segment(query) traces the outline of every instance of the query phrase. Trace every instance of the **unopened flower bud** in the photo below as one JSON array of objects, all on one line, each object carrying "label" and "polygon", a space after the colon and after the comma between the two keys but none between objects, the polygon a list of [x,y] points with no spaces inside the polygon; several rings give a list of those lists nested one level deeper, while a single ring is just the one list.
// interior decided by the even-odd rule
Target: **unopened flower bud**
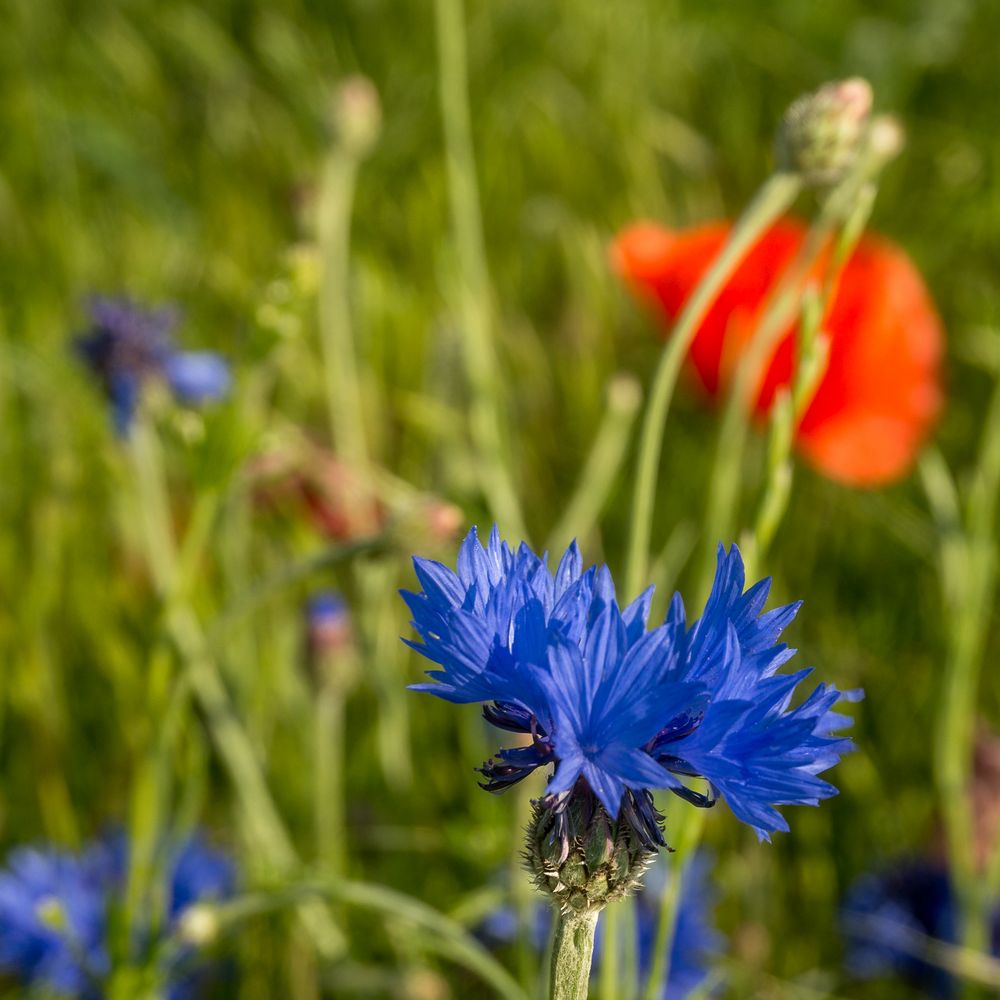
[{"label": "unopened flower bud", "polygon": [[305,610],[306,665],[311,681],[320,686],[330,682],[347,683],[352,672],[351,655],[353,640],[351,617],[346,603],[340,595],[332,592],[319,592],[310,599]]},{"label": "unopened flower bud", "polygon": [[814,92],[798,98],[786,111],[777,137],[776,150],[778,164],[781,169],[800,174],[805,183],[816,186],[830,186],[839,182],[856,162],[864,144],[873,100],[872,90],[868,82],[859,77],[826,84]]},{"label": "unopened flower bud", "polygon": [[542,802],[536,802],[527,832],[526,863],[536,886],[567,914],[595,914],[611,902],[627,897],[640,886],[642,876],[656,854],[642,846],[630,825],[623,820],[613,821],[593,796],[575,794],[560,812]]},{"label": "unopened flower bud", "polygon": [[196,948],[203,948],[211,946],[218,937],[220,925],[217,909],[212,905],[204,903],[196,903],[189,906],[181,913],[178,923],[178,935],[181,941]]},{"label": "unopened flower bud", "polygon": [[377,91],[370,80],[360,75],[354,75],[341,82],[334,93],[332,115],[338,139],[346,150],[359,159],[368,155],[377,140],[381,125],[381,110]]}]

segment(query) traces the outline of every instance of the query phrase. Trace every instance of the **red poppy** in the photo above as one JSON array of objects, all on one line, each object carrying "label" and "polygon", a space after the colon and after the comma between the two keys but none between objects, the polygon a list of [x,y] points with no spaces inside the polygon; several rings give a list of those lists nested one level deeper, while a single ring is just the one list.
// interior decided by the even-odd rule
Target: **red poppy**
[{"label": "red poppy", "polygon": [[[829,359],[825,372],[797,430],[797,447],[816,468],[834,480],[853,485],[876,486],[898,478],[909,469],[941,406],[940,367],[944,332],[922,278],[903,251],[886,240],[865,235],[842,268],[822,327],[830,337]],[[801,223],[785,218],[764,233],[719,294],[693,339],[688,358],[699,382],[712,398],[727,386],[734,361],[751,338],[778,280],[798,252],[807,231]],[[619,235],[611,251],[615,266],[639,296],[652,301],[669,326],[676,320],[686,300],[724,244],[731,226],[726,221],[673,232],[649,223],[634,224]],[[793,366],[794,332],[791,327],[782,337],[761,377],[755,412],[766,415],[777,389],[789,383]],[[823,262],[816,263],[813,276],[818,276]]]}]

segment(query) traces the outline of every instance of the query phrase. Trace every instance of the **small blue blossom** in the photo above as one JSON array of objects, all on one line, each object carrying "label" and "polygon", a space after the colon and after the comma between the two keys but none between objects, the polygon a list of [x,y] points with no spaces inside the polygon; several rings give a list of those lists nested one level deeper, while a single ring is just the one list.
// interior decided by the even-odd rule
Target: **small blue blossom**
[{"label": "small blue blossom", "polygon": [[14,850],[7,859],[7,866],[0,874],[0,970],[15,974],[26,983],[43,984],[59,995],[89,998],[100,996],[99,984],[111,969],[107,946],[107,912],[105,889],[87,857],[78,857],[56,851],[25,847]]},{"label": "small blue blossom", "polygon": [[127,436],[139,402],[143,383],[150,378],[163,378],[179,401],[194,405],[223,397],[228,391],[231,380],[229,367],[222,357],[211,352],[185,352],[175,349],[173,331],[179,319],[173,308],[145,309],[126,298],[95,297],[89,304],[91,324],[88,332],[77,338],[75,347],[101,381],[110,403],[114,426],[119,435]]},{"label": "small blue blossom", "polygon": [[[956,983],[949,973],[931,962],[927,953],[928,939],[951,945],[959,944],[958,916],[952,884],[946,868],[939,863],[924,859],[901,861],[886,870],[862,876],[851,888],[842,907],[841,919],[846,945],[845,965],[851,975],[864,979],[896,975],[922,988],[929,997],[948,1000],[956,994]],[[1000,908],[999,904],[993,910],[991,953],[1000,959]]]},{"label": "small blue blossom", "polygon": [[[556,765],[547,788],[547,802],[559,812],[574,793],[594,795],[613,819],[623,813],[648,847],[662,845],[661,818],[652,805],[651,789],[668,789],[699,806],[710,806],[719,796],[763,839],[789,826],[774,806],[817,803],[837,790],[817,776],[853,747],[849,739],[834,735],[851,721],[832,710],[836,702],[861,697],[820,684],[800,706],[789,707],[796,687],[811,671],[776,674],[795,652],[777,640],[800,606],[795,604],[764,612],[770,581],[765,579],[744,591],[744,568],[738,548],[720,549],[715,580],[703,616],[688,628],[681,598],[675,595],[664,624],[647,630],[652,587],[621,611],[608,567],[584,568],[575,542],[564,554],[555,573],[524,544],[514,552],[494,529],[485,548],[473,528],[460,549],[456,573],[436,561],[414,559],[421,593],[403,592],[422,643],[408,643],[437,666],[417,689],[456,703],[483,702],[485,718],[501,730],[530,735],[531,745],[500,750],[482,769],[485,789],[500,792],[542,766]],[[707,780],[707,792],[695,791],[685,782],[692,777]]]},{"label": "small blue blossom", "polygon": [[[0,971],[15,976],[28,985],[49,990],[53,995],[98,1000],[104,995],[104,984],[112,970],[112,956],[109,947],[109,927],[123,904],[128,860],[128,841],[119,836],[96,842],[77,855],[44,848],[26,847],[13,850],[0,874]],[[235,886],[235,866],[229,858],[209,846],[199,835],[166,850],[164,864],[167,892],[162,934],[170,936],[186,909],[194,903],[221,900],[231,895]],[[199,970],[190,949],[179,949],[164,972],[171,1000],[193,996]],[[155,953],[157,943],[145,932],[134,942],[144,953]]]}]

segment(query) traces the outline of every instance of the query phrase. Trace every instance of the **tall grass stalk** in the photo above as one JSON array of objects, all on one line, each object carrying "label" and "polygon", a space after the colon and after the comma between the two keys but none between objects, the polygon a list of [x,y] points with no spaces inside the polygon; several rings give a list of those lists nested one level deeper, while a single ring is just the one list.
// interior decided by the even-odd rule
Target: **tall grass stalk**
[{"label": "tall grass stalk", "polygon": [[481,488],[488,508],[505,533],[526,539],[526,528],[504,441],[502,404],[493,329],[493,300],[485,250],[469,106],[464,0],[434,0],[439,66],[439,96],[444,132],[447,175],[456,253],[458,314],[461,325],[463,359],[471,396],[470,425]]},{"label": "tall grass stalk", "polygon": [[609,383],[606,394],[606,408],[577,484],[563,513],[550,534],[546,547],[551,551],[561,551],[574,539],[585,536],[596,524],[624,462],[632,428],[641,403],[641,388],[632,376],[617,376]]},{"label": "tall grass stalk", "polygon": [[[224,683],[213,660],[196,613],[188,603],[188,589],[176,571],[179,563],[158,444],[152,429],[138,420],[130,446],[136,473],[136,508],[144,519],[147,559],[162,606],[163,630],[179,655],[185,680],[204,713],[209,732],[241,802],[247,828],[264,864],[287,877],[299,870],[300,863],[269,790],[250,740],[234,713]],[[134,922],[138,918],[152,874],[152,858],[163,823],[157,811],[164,799],[162,783],[168,769],[157,757],[166,747],[159,741],[142,767],[134,792],[132,832],[140,838],[133,846],[126,906]],[[324,908],[313,900],[302,907],[299,914],[318,951],[331,960],[344,952],[345,939]],[[150,708],[154,719],[165,705],[158,693],[168,686],[154,673]],[[191,523],[207,536],[207,527],[214,519],[214,510],[199,512]],[[182,551],[189,571],[198,563],[187,545]]]}]

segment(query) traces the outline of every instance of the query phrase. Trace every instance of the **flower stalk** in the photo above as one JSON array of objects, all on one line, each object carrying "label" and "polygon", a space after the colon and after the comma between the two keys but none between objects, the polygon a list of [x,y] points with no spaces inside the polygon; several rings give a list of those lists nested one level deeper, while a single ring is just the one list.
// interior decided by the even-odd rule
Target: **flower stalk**
[{"label": "flower stalk", "polygon": [[492,299],[483,232],[469,108],[466,39],[463,0],[435,0],[437,42],[439,54],[439,93],[444,131],[446,166],[458,271],[457,309],[462,329],[462,351],[471,397],[469,422],[482,491],[493,516],[511,533],[525,538],[523,514],[509,467],[502,433],[503,419],[496,375],[496,350],[493,338]]},{"label": "flower stalk", "polygon": [[697,330],[721,289],[759,237],[793,202],[804,186],[802,180],[796,173],[777,172],[767,180],[736,223],[725,246],[691,296],[661,354],[650,391],[641,430],[626,563],[625,592],[631,595],[638,592],[646,575],[649,553],[658,474],[666,419],[683,362]]},{"label": "flower stalk", "polygon": [[551,967],[551,1000],[587,1000],[589,989],[589,983],[598,913],[567,914],[558,912]]}]

